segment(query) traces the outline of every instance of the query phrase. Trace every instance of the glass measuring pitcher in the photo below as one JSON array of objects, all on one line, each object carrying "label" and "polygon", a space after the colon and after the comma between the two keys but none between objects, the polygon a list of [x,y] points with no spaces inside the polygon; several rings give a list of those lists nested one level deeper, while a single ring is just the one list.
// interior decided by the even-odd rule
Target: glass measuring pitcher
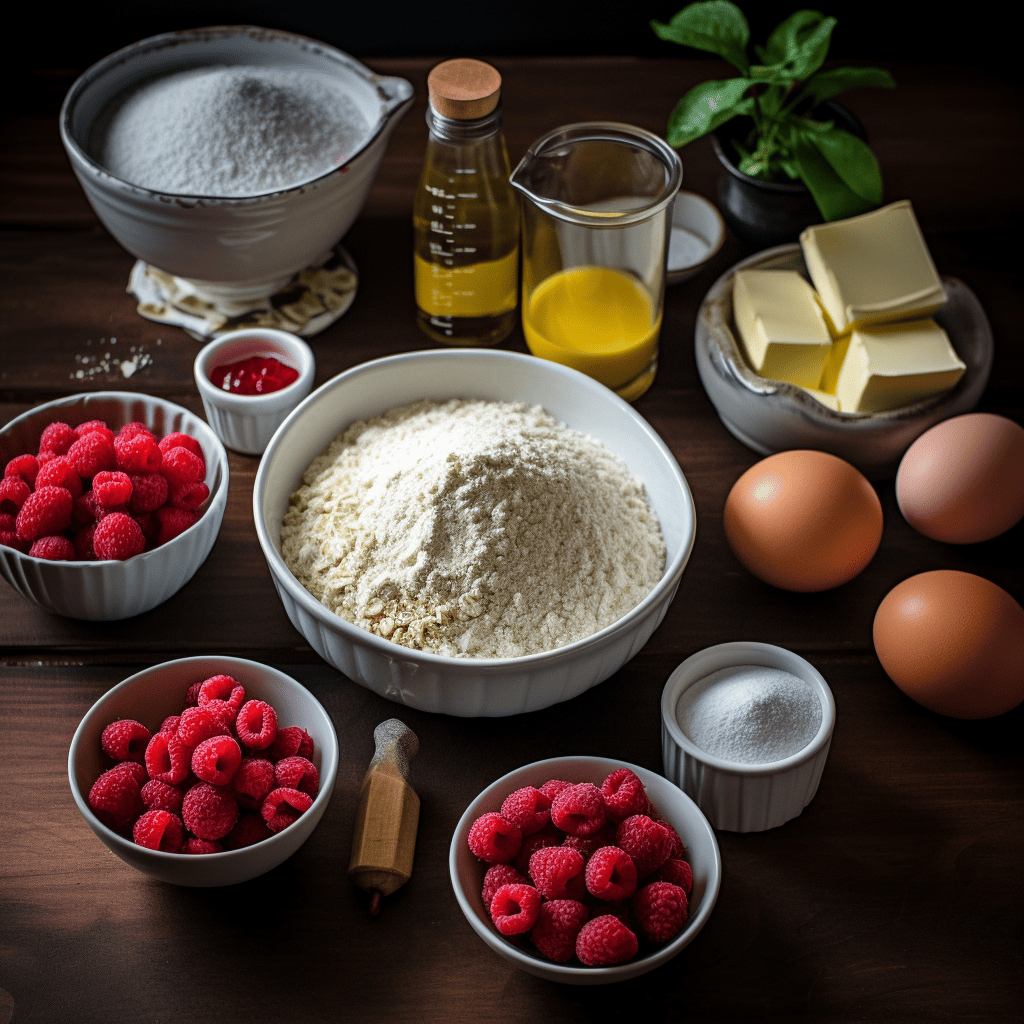
[{"label": "glass measuring pitcher", "polygon": [[510,182],[529,201],[522,203],[522,320],[527,343],[532,354],[571,366],[602,382],[630,402],[639,398],[654,380],[663,305],[666,257],[672,202],[682,180],[682,166],[678,155],[664,140],[640,128],[611,122],[588,122],[557,128],[534,143],[511,175]]}]

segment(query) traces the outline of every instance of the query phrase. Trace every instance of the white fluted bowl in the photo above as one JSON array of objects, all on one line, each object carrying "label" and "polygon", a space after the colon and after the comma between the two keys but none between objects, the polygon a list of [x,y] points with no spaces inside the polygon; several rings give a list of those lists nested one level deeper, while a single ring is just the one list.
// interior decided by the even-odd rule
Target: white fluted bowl
[{"label": "white fluted bowl", "polygon": [[[465,717],[506,716],[540,709],[576,696],[611,676],[642,648],[661,621],[679,585],[695,537],[695,511],[688,485],[672,453],[645,420],[611,390],[573,369],[530,356],[497,350],[450,349],[415,352],[364,363],[326,382],[293,411],[268,445],[257,473],[253,497],[256,531],[276,588],[290,620],[322,658],[356,682],[388,698],[419,709]],[[400,646],[347,622],[322,605],[294,578],[280,554],[281,521],[308,465],[348,424],[421,399],[448,400],[456,397],[538,404],[570,427],[599,439],[619,455],[644,485],[663,532],[667,553],[663,577],[642,602],[619,620],[591,636],[549,652],[508,659],[452,658]]]},{"label": "white fluted bowl", "polygon": [[93,419],[102,419],[115,431],[126,422],[141,421],[158,437],[177,431],[196,438],[204,450],[210,494],[198,522],[165,544],[124,561],[47,561],[0,544],[0,574],[24,597],[51,612],[71,618],[94,621],[121,620],[149,610],[166,601],[192,578],[212,549],[222,521],[227,499],[229,476],[227,454],[222,443],[202,418],[175,403],[132,392],[96,392],[70,396],[37,406],[8,423],[0,433],[0,466],[22,453],[36,453],[41,432],[51,422],[62,421],[75,426]]}]

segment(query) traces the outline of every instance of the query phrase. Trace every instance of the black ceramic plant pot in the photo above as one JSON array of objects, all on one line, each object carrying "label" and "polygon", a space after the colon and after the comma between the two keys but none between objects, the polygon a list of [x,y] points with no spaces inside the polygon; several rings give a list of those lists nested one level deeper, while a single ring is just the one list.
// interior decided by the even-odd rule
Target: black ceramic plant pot
[{"label": "black ceramic plant pot", "polygon": [[[759,249],[796,241],[801,231],[809,225],[822,222],[823,218],[809,190],[800,182],[789,181],[773,182],[753,178],[741,172],[733,161],[735,150],[731,144],[733,139],[744,143],[753,125],[750,118],[738,118],[727,123],[711,136],[714,150],[725,172],[719,179],[718,192],[719,205],[723,216],[730,227],[742,240]],[[837,126],[866,141],[866,135],[862,125],[855,115],[842,105],[833,101],[825,101],[815,111],[815,117],[836,121]]]}]

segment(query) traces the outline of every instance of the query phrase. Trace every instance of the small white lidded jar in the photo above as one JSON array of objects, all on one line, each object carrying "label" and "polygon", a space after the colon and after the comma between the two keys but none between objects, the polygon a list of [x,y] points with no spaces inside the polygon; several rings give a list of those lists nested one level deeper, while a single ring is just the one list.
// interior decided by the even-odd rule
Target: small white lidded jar
[{"label": "small white lidded jar", "polygon": [[[292,411],[312,390],[316,363],[311,349],[300,337],[274,329],[255,328],[235,331],[222,335],[205,345],[194,362],[194,376],[203,404],[207,420],[226,447],[244,454],[262,455],[274,433]],[[210,376],[218,368],[232,365],[251,357],[269,357],[296,371],[297,379],[278,390],[262,394],[237,394],[217,386]]]},{"label": "small white lidded jar", "polygon": [[[740,832],[762,831],[779,826],[799,815],[816,793],[828,752],[835,720],[834,698],[822,675],[807,661],[782,647],[753,642],[733,642],[710,647],[693,655],[675,669],[664,687],[661,704],[664,775],[689,795],[716,829]],[[820,719],[814,716],[813,697],[820,705]]]}]

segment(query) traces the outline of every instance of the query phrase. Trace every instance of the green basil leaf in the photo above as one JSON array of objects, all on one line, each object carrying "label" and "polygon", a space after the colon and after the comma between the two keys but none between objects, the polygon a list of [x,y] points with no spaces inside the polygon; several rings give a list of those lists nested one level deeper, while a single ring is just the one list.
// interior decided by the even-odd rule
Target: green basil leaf
[{"label": "green basil leaf", "polygon": [[817,27],[825,17],[820,12],[809,10],[800,10],[791,15],[776,27],[769,37],[767,43],[765,64],[780,64],[792,59],[796,56],[799,49],[801,35],[805,34],[809,29]]},{"label": "green basil leaf", "polygon": [[670,145],[677,148],[705,135],[734,117],[752,114],[753,102],[751,98],[744,99],[743,95],[751,85],[750,79],[737,78],[727,80],[706,82],[691,89],[678,103],[669,117],[666,138]]},{"label": "green basil leaf", "polygon": [[827,131],[806,132],[801,135],[814,146],[850,190],[867,202],[876,206],[882,202],[883,192],[881,173],[877,160],[868,145],[856,136],[838,129]]},{"label": "green basil leaf", "polygon": [[[752,66],[749,73],[751,78],[761,82],[784,85],[807,78],[820,67],[828,53],[831,35],[836,23],[835,18],[822,18],[816,11],[800,11],[782,24],[776,32],[793,23],[775,42],[774,47],[770,44],[769,51],[774,55],[783,47],[786,51],[775,64]],[[797,20],[799,15],[810,15],[812,19],[803,21]]]},{"label": "green basil leaf", "polygon": [[809,141],[803,132],[795,139],[794,156],[801,178],[810,191],[825,221],[844,219],[868,211],[874,204],[868,202],[851,190],[814,145]]},{"label": "green basil leaf", "polygon": [[835,18],[829,17],[824,19],[812,30],[800,38],[796,50],[789,58],[789,66],[793,74],[801,80],[806,78],[818,70],[826,58],[830,44],[832,31],[837,23]]},{"label": "green basil leaf", "polygon": [[816,73],[805,82],[803,94],[811,96],[815,104],[839,94],[850,89],[866,87],[893,88],[896,84],[889,72],[878,68],[843,67]]},{"label": "green basil leaf", "polygon": [[749,27],[745,17],[738,7],[727,0],[708,0],[704,2],[692,3],[677,13],[667,25],[656,21],[650,23],[655,33],[662,39],[714,53],[722,57],[746,74],[750,65],[745,52],[749,37]]}]

